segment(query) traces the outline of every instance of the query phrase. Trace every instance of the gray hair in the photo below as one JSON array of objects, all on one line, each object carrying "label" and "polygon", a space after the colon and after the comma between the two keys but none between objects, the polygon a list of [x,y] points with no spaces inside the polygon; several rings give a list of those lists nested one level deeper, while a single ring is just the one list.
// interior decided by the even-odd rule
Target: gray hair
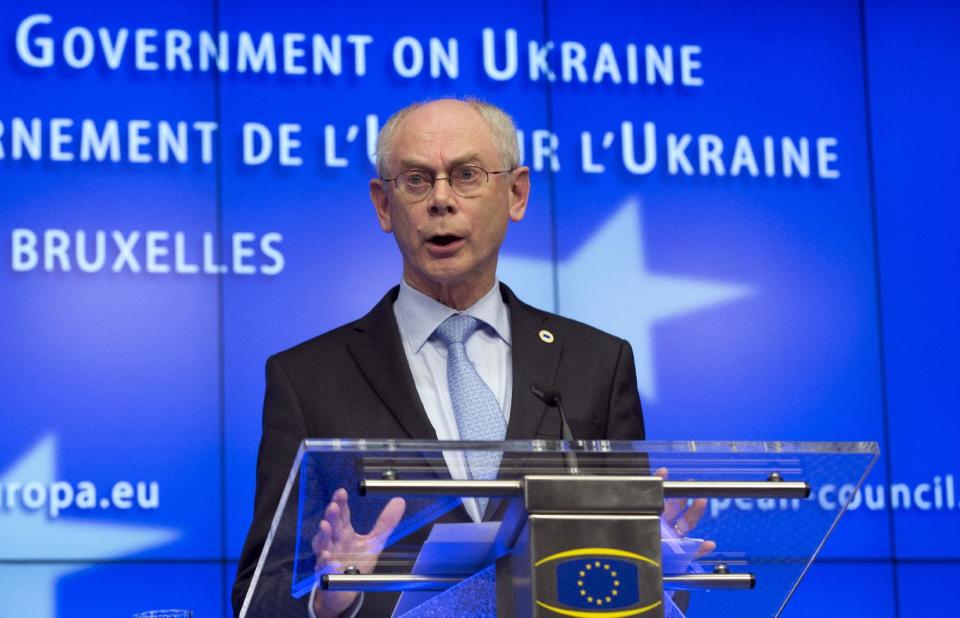
[{"label": "gray hair", "polygon": [[462,99],[433,99],[410,104],[394,113],[379,131],[376,161],[377,174],[381,177],[387,177],[386,162],[389,155],[396,129],[405,117],[414,111],[439,100],[455,100],[465,103],[478,112],[490,128],[495,146],[506,168],[519,167],[520,159],[516,127],[510,115],[497,106],[473,97],[467,97]]}]

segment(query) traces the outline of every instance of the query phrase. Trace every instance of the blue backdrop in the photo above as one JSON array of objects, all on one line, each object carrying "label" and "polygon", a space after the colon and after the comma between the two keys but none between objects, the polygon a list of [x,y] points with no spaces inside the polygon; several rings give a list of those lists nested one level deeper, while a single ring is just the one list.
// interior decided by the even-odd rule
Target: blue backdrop
[{"label": "blue backdrop", "polygon": [[884,454],[787,615],[923,615],[951,605],[949,581],[960,572],[956,438],[960,349],[956,196],[949,181],[957,168],[960,10],[951,3],[819,2],[801,4],[684,2],[628,7],[614,1],[537,0],[452,7],[420,2],[332,7],[288,0],[280,3],[4,3],[0,8],[0,275],[0,616],[123,616],[150,607],[189,606],[205,617],[228,613],[227,595],[251,513],[265,358],[270,354],[362,315],[400,276],[393,239],[379,231],[366,191],[375,131],[392,111],[411,101],[445,95],[476,95],[505,107],[516,118],[534,186],[527,218],[509,231],[499,275],[530,303],[603,327],[632,341],[651,439],[877,440]]}]

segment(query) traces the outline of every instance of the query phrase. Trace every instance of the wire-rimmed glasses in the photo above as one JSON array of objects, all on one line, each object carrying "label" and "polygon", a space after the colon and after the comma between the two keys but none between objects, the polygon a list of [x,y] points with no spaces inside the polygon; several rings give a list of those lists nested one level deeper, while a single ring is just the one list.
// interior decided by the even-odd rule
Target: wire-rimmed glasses
[{"label": "wire-rimmed glasses", "polygon": [[393,182],[397,190],[407,197],[413,200],[425,199],[432,191],[436,182],[440,180],[446,180],[450,185],[453,192],[462,197],[475,197],[481,193],[490,176],[512,172],[517,168],[494,171],[490,171],[476,165],[463,165],[452,170],[446,177],[434,176],[431,172],[420,169],[409,169],[402,172],[394,178],[380,178],[385,182]]}]

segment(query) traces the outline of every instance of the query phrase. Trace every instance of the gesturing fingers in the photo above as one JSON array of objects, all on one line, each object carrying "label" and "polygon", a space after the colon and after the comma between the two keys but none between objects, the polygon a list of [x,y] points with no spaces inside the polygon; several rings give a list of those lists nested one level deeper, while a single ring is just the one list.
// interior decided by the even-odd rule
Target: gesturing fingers
[{"label": "gesturing fingers", "polygon": [[687,535],[695,528],[702,517],[705,511],[707,503],[706,499],[698,499],[688,503],[681,503],[685,505],[689,504],[685,511],[673,513],[671,517],[667,517],[665,508],[665,518],[668,524],[671,524],[678,536],[682,537]]},{"label": "gesturing fingers", "polygon": [[321,530],[327,532],[330,538],[331,544],[335,546],[341,543],[343,536],[343,526],[341,520],[341,507],[339,503],[332,501],[327,507],[324,514],[324,518],[321,524]]},{"label": "gesturing fingers", "polygon": [[387,539],[399,523],[405,511],[405,502],[403,498],[396,497],[389,501],[379,516],[369,535],[375,542],[379,542],[381,546]]},{"label": "gesturing fingers", "polygon": [[317,533],[314,536],[311,543],[314,553],[319,556],[322,551],[330,548],[330,528],[329,524],[326,520],[322,520],[319,525]]},{"label": "gesturing fingers", "polygon": [[[666,499],[664,503],[664,507],[662,516],[667,525],[672,526],[678,537],[685,537],[694,530],[705,512],[707,504],[707,499],[698,499],[691,501],[679,499]],[[715,551],[717,546],[715,542],[711,540],[702,541],[696,551],[695,560]],[[654,475],[664,480],[668,479],[668,469],[661,467],[655,471]]]},{"label": "gesturing fingers", "polygon": [[685,500],[675,499],[668,499],[664,501],[664,507],[662,515],[663,518],[669,525],[674,526],[686,505]]},{"label": "gesturing fingers", "polygon": [[696,499],[677,521],[678,533],[681,525],[685,535],[695,528],[704,514],[707,504],[706,499]]},{"label": "gesturing fingers", "polygon": [[[673,526],[685,507],[685,501],[678,499],[666,499],[664,502],[664,508],[662,514],[663,519],[670,525]],[[668,471],[666,467],[661,467],[654,472],[654,476],[659,477],[665,481],[668,477]]]},{"label": "gesturing fingers", "polygon": [[700,544],[697,550],[695,555],[695,559],[698,559],[715,551],[718,545],[713,541],[707,540]]},{"label": "gesturing fingers", "polygon": [[346,491],[341,488],[335,492],[325,510],[317,532],[311,542],[316,558],[316,570],[326,572],[339,572],[344,562],[356,566],[364,573],[372,572],[380,553],[390,536],[401,520],[405,511],[406,503],[402,498],[393,498],[387,503],[370,532],[363,535],[356,533],[350,520],[349,497]]},{"label": "gesturing fingers", "polygon": [[352,532],[351,515],[349,505],[349,496],[347,492],[344,488],[339,488],[334,494],[332,498],[332,503],[338,504],[339,510],[340,524],[344,532]]}]

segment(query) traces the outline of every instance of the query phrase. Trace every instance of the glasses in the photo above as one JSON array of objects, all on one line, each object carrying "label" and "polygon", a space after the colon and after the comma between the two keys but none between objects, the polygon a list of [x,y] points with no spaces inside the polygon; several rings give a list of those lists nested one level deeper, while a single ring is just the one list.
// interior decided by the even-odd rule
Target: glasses
[{"label": "glasses", "polygon": [[447,177],[436,177],[428,171],[416,169],[407,170],[392,178],[380,178],[385,182],[393,182],[397,190],[406,196],[414,200],[424,199],[430,194],[438,180],[446,180],[449,184],[454,193],[462,197],[475,197],[480,194],[492,175],[497,175],[514,171],[517,168],[495,171],[489,171],[474,165],[465,165],[456,168],[449,173]]}]

